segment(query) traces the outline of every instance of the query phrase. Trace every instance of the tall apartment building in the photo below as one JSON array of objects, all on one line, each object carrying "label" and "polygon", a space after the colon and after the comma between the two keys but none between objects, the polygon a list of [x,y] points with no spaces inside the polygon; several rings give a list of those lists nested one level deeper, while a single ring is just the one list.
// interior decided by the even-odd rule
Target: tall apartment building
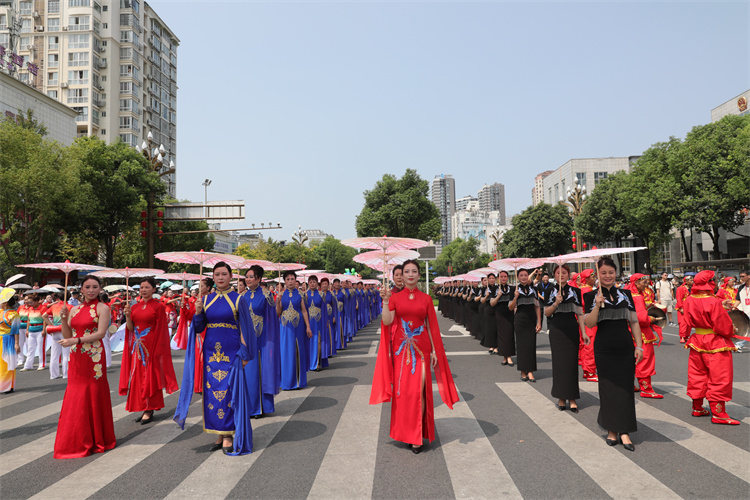
[{"label": "tall apartment building", "polygon": [[547,170],[535,176],[534,186],[532,189],[532,206],[535,206],[539,204],[544,202],[544,196],[543,183],[543,179],[555,171],[552,170]]},{"label": "tall apartment building", "polygon": [[567,197],[567,188],[573,189],[576,179],[581,186],[586,186],[587,193],[591,193],[598,183],[615,173],[622,171],[629,172],[632,166],[640,156],[623,157],[591,158],[569,160],[542,180],[542,194],[544,203],[555,205]]},{"label": "tall apartment building", "polygon": [[[78,112],[76,122],[78,136],[97,136],[110,143],[120,140],[132,146],[140,145],[151,131],[155,145],[163,145],[166,151],[164,164],[176,163],[176,112],[177,76],[176,72],[178,39],[148,3],[137,0],[0,0],[0,44],[21,56],[39,69],[34,76],[25,65],[17,70],[17,78]],[[176,176],[173,172],[162,177],[167,185],[169,194],[174,197],[176,193]]]},{"label": "tall apartment building", "polygon": [[451,218],[455,210],[456,199],[455,194],[455,180],[451,175],[441,174],[433,179],[431,186],[431,197],[432,201],[437,207],[439,211],[441,220],[441,245],[444,246],[451,242]]},{"label": "tall apartment building", "polygon": [[504,185],[500,183],[495,183],[491,185],[484,185],[479,191],[477,197],[479,201],[479,209],[486,212],[493,211],[499,211],[499,225],[505,225],[505,198]]},{"label": "tall apartment building", "polygon": [[473,202],[478,202],[477,198],[470,195],[459,198],[455,200],[455,211],[464,210]]}]

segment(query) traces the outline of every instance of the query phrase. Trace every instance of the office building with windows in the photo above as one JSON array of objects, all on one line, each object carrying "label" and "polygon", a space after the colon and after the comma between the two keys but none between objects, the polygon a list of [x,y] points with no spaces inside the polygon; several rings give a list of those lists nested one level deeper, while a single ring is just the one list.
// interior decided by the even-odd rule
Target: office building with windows
[{"label": "office building with windows", "polygon": [[486,212],[495,211],[499,212],[499,225],[505,225],[505,196],[504,185],[496,182],[490,185],[484,185],[478,192],[479,209]]},{"label": "office building with windows", "polygon": [[535,175],[534,186],[532,189],[532,206],[535,206],[539,204],[544,202],[544,190],[543,181],[545,177],[554,172],[553,170],[548,170]]},{"label": "office building with windows", "polygon": [[598,183],[615,173],[621,171],[629,172],[633,164],[641,156],[631,156],[627,157],[592,158],[584,159],[571,159],[549,174],[542,179],[542,192],[543,202],[554,205],[566,199],[566,192],[568,188],[573,188],[577,179],[581,186],[585,186],[587,193],[591,193]]},{"label": "office building with windows", "polygon": [[[163,145],[166,150],[165,165],[177,161],[176,137],[177,49],[180,41],[148,3],[138,0],[0,0],[0,45],[24,58],[24,63],[31,63],[37,68],[35,76],[25,64],[16,70],[15,78],[76,110],[77,136],[97,136],[110,143],[120,140],[132,146],[140,145],[151,131],[155,145]],[[176,194],[175,173],[162,176],[172,197]]]},{"label": "office building with windows", "polygon": [[456,209],[455,180],[451,175],[441,174],[433,179],[431,186],[431,199],[438,209],[441,220],[441,236],[440,243],[442,247],[451,242],[451,218]]}]

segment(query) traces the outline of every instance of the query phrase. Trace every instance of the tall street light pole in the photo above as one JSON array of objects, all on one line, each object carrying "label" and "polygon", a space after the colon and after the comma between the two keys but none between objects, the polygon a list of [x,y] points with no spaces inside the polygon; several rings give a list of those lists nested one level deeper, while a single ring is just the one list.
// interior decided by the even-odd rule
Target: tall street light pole
[{"label": "tall street light pole", "polygon": [[[150,170],[157,173],[160,178],[175,172],[175,166],[174,162],[170,160],[167,168],[165,168],[164,159],[166,155],[166,151],[162,143],[157,148],[153,140],[153,134],[149,131],[147,135],[147,140],[143,142],[141,146],[136,146],[136,150],[144,155],[149,162]],[[154,268],[155,238],[154,221],[155,223],[154,213],[156,201],[154,192],[150,191],[147,195],[147,225],[146,229],[147,249],[147,267]]]},{"label": "tall street light pole", "polygon": [[208,186],[210,186],[212,182],[210,179],[205,179],[202,184],[204,187],[204,215],[207,220],[209,213],[208,215],[207,196],[207,190]]}]

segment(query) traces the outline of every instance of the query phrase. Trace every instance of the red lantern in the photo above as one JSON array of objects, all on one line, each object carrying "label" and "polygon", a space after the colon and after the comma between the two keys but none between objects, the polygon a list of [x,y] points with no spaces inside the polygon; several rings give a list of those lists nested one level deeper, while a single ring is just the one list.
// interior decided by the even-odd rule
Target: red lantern
[{"label": "red lantern", "polygon": [[160,228],[163,227],[163,222],[162,220],[158,220],[157,222],[157,226]]},{"label": "red lantern", "polygon": [[162,230],[158,230],[157,232],[157,236],[159,237],[160,240],[162,238],[164,234]]},{"label": "red lantern", "polygon": [[147,236],[147,232],[145,231],[141,231],[141,237],[145,239]]},{"label": "red lantern", "polygon": [[146,211],[142,211],[141,214],[141,218],[145,218],[147,217],[147,213]]},{"label": "red lantern", "polygon": [[163,211],[159,210],[158,212],[157,210],[157,217],[159,218],[163,218]]},{"label": "red lantern", "polygon": [[571,234],[574,236],[576,235],[576,231],[574,230],[570,232],[572,233]]},{"label": "red lantern", "polygon": [[574,242],[576,242],[576,238],[574,235],[572,238],[573,243]]},{"label": "red lantern", "polygon": [[142,228],[146,228],[147,226],[147,221],[143,220],[141,222],[141,226]]},{"label": "red lantern", "polygon": [[597,248],[597,246],[595,245],[591,247],[593,248],[591,249],[596,250]]},{"label": "red lantern", "polygon": [[583,245],[583,246],[584,251],[587,247],[587,245],[585,242]]},{"label": "red lantern", "polygon": [[575,251],[576,248],[576,244],[574,243],[572,245],[572,247]]}]

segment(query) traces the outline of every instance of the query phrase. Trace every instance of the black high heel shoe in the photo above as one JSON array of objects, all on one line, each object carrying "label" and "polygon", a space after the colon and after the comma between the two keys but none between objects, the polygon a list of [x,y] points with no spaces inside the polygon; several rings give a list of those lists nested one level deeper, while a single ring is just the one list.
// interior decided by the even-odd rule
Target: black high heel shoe
[{"label": "black high heel shoe", "polygon": [[[566,410],[566,406],[564,405],[557,405],[558,410],[560,411],[564,411]],[[572,412],[572,407],[571,410]]]},{"label": "black high heel shoe", "polygon": [[605,440],[607,445],[612,446],[616,446],[619,442],[618,438],[614,439],[606,438]]},{"label": "black high heel shoe", "polygon": [[570,409],[571,412],[574,413],[578,413],[579,410],[577,406],[575,407],[571,406]]},{"label": "black high heel shoe", "polygon": [[[153,420],[153,410],[149,410],[149,411],[144,412],[140,420],[141,425],[146,425],[152,422]],[[147,419],[143,417],[148,417]]]},{"label": "black high heel shoe", "polygon": [[418,446],[410,445],[410,447],[411,451],[415,454],[419,454],[422,450],[422,446]]},{"label": "black high heel shoe", "polygon": [[627,444],[623,442],[621,437],[619,437],[619,441],[623,446],[623,448],[627,450],[632,452],[635,451],[635,448],[632,442]]}]

